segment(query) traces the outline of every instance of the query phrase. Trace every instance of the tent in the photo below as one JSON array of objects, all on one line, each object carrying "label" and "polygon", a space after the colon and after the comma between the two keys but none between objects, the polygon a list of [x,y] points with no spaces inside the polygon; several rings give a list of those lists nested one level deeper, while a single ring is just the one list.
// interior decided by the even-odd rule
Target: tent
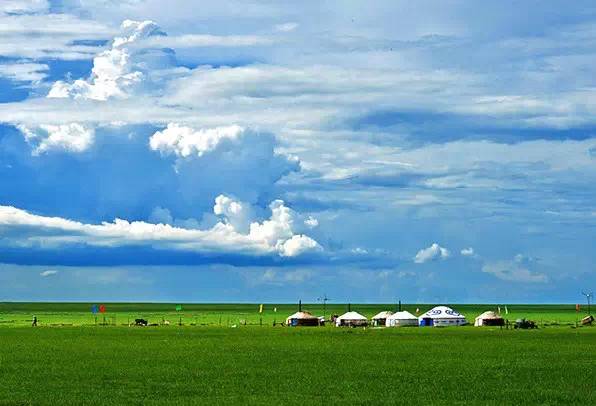
[{"label": "tent", "polygon": [[423,314],[418,318],[420,326],[455,326],[467,324],[467,322],[464,316],[456,311],[446,306],[437,306]]},{"label": "tent", "polygon": [[418,326],[418,318],[412,314],[407,311],[400,311],[402,312],[397,312],[387,317],[385,326],[389,327],[413,326]]},{"label": "tent", "polygon": [[501,326],[505,325],[504,320],[501,316],[496,313],[492,311],[486,311],[475,318],[474,326]]},{"label": "tent", "polygon": [[286,326],[317,326],[321,323],[318,317],[314,316],[310,313],[305,311],[299,311],[287,317],[286,322]]},{"label": "tent", "polygon": [[364,316],[354,311],[350,311],[338,317],[335,321],[337,326],[366,326],[368,323],[368,319]]},{"label": "tent", "polygon": [[371,319],[374,326],[385,326],[386,322],[386,319],[394,313],[390,311],[383,311],[381,312],[380,312]]}]

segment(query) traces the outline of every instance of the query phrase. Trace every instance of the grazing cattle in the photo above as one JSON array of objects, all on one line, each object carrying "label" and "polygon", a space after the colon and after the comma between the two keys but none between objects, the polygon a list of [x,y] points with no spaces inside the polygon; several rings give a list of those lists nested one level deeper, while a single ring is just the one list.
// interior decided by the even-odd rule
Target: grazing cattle
[{"label": "grazing cattle", "polygon": [[135,325],[138,326],[146,326],[148,325],[148,321],[144,319],[135,319]]}]

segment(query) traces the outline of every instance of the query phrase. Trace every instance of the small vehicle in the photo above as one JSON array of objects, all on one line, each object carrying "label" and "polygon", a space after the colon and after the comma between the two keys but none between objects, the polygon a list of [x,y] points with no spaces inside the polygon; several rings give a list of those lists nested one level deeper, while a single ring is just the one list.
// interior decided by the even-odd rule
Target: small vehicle
[{"label": "small vehicle", "polygon": [[594,317],[591,315],[589,315],[585,317],[581,320],[582,325],[591,325],[594,321]]},{"label": "small vehicle", "polygon": [[514,325],[514,329],[536,329],[538,328],[535,322],[530,320],[524,319],[517,319]]}]

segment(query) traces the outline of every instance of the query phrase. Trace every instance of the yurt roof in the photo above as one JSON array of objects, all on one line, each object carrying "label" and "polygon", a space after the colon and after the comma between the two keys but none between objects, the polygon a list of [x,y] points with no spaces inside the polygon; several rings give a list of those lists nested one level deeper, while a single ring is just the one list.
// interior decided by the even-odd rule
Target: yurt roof
[{"label": "yurt roof", "polygon": [[317,317],[312,315],[311,313],[304,311],[299,311],[287,317],[287,319],[316,319]]},{"label": "yurt roof", "polygon": [[444,318],[450,319],[448,318],[455,319],[461,319],[465,317],[456,311],[446,306],[436,306],[420,316],[419,318],[439,318],[446,319]]},{"label": "yurt roof", "polygon": [[349,311],[351,312],[347,312],[340,316],[339,315],[339,319],[346,320],[366,320],[368,319],[364,316],[354,311]]},{"label": "yurt roof", "polygon": [[493,311],[487,311],[483,313],[476,317],[476,319],[501,319],[502,317]]},{"label": "yurt roof", "polygon": [[402,320],[409,319],[417,319],[417,317],[409,312],[407,311],[400,311],[402,312],[397,312],[388,317],[388,319]]},{"label": "yurt roof", "polygon": [[372,318],[373,319],[385,319],[392,315],[394,313],[390,311],[381,311]]}]

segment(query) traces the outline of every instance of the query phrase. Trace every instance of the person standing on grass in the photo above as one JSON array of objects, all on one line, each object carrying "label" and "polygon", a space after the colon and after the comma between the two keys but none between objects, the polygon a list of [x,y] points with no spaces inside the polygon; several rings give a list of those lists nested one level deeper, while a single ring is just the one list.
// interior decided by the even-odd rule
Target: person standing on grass
[{"label": "person standing on grass", "polygon": [[32,326],[35,327],[37,326],[37,317],[35,316],[33,316]]}]

